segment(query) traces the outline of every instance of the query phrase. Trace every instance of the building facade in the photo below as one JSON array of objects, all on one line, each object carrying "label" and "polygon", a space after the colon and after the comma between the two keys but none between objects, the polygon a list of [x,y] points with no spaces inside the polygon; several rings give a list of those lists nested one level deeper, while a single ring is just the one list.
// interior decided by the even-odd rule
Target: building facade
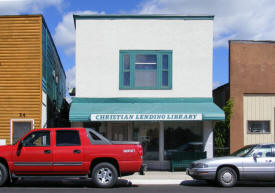
[{"label": "building facade", "polygon": [[42,15],[23,15],[21,16],[0,16],[0,37],[1,41],[0,48],[0,137],[1,144],[11,144],[17,141],[23,135],[31,129],[51,126],[55,126],[61,109],[64,104],[65,92],[65,84],[66,76],[50,33],[44,20]]},{"label": "building facade", "polygon": [[274,135],[275,89],[274,85],[275,79],[275,41],[229,41],[230,54],[229,58],[230,66],[230,96],[234,101],[233,114],[231,120],[230,140],[231,152],[245,145],[260,143],[274,143]]},{"label": "building facade", "polygon": [[154,169],[168,169],[171,152],[180,151],[206,151],[208,157],[213,157],[213,127],[215,120],[224,120],[224,113],[212,101],[212,66],[213,44],[213,16],[148,15],[74,15],[76,34],[76,95],[72,102],[70,112],[70,120],[73,127],[93,127],[111,140],[137,140],[142,143],[144,150],[144,160],[148,163],[148,167]]}]

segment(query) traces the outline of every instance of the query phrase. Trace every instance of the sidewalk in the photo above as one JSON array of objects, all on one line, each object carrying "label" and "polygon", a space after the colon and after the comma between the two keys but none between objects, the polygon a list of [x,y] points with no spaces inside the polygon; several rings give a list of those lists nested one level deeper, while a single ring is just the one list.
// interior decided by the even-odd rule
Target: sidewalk
[{"label": "sidewalk", "polygon": [[193,179],[184,172],[177,172],[159,171],[148,171],[144,173],[146,174],[144,175],[140,175],[137,173],[133,175],[129,176],[122,177],[121,179],[127,180],[131,182],[133,184],[156,184],[162,184],[166,185],[171,184],[180,184],[185,180],[191,180]]}]

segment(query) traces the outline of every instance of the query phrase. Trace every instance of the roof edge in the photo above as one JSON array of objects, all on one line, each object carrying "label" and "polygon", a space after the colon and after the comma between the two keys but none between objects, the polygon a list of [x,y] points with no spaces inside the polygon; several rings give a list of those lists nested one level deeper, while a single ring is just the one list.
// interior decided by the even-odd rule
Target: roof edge
[{"label": "roof edge", "polygon": [[230,45],[230,43],[246,43],[257,44],[261,44],[265,43],[267,44],[271,43],[274,44],[275,42],[274,40],[228,40]]},{"label": "roof edge", "polygon": [[44,15],[41,14],[21,14],[23,15],[19,14],[6,14],[4,15],[0,15],[0,17],[39,17]]},{"label": "roof edge", "polygon": [[159,19],[184,20],[212,20],[214,19],[214,15],[174,15],[156,14],[147,14],[129,15],[125,15],[115,14],[111,15],[101,14],[74,14],[73,16],[74,20],[79,19]]},{"label": "roof edge", "polygon": [[169,103],[210,103],[214,102],[212,97],[208,97],[188,98],[134,98],[93,98],[73,97],[72,99],[72,103],[116,103],[160,103],[164,102]]}]

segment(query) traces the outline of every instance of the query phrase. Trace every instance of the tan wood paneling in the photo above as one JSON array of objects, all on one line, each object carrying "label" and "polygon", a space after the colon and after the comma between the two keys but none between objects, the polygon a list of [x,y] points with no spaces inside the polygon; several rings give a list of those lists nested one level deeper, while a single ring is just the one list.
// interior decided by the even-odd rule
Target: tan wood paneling
[{"label": "tan wood paneling", "polygon": [[38,15],[32,16],[0,16],[0,139],[6,139],[8,145],[10,142],[10,119],[34,119],[34,128],[40,128],[41,123],[41,100],[42,58],[42,16]]},{"label": "tan wood paneling", "polygon": [[[244,136],[244,145],[259,143],[273,143],[274,141],[274,117],[275,99],[275,95],[269,94],[247,94],[243,96],[244,104]],[[248,128],[247,130],[248,124],[248,120],[256,120],[270,121],[270,133],[264,134],[256,133],[254,134],[248,133]]]}]

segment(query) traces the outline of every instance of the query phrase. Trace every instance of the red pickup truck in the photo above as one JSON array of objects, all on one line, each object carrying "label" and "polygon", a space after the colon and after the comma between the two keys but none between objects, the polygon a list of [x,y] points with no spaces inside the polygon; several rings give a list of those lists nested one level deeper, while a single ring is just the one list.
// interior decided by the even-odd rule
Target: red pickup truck
[{"label": "red pickup truck", "polygon": [[67,177],[92,178],[92,180],[97,187],[112,187],[116,182],[119,176],[129,175],[139,171],[143,173],[142,157],[143,153],[142,146],[137,142],[119,142],[111,141],[107,139],[93,129],[87,128],[49,128],[45,129],[32,130],[21,139],[15,145],[0,146],[0,186],[4,185],[6,182],[15,180],[19,177],[23,178],[40,176],[59,177]]}]

